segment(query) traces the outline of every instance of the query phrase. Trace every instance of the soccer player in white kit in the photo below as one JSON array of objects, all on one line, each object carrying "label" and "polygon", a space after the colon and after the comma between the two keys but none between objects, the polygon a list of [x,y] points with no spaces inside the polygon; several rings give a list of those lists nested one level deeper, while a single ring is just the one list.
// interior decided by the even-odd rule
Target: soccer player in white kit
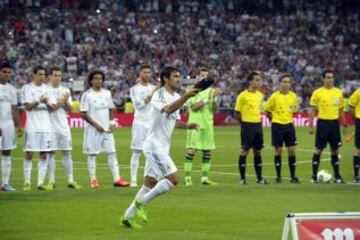
[{"label": "soccer player in white kit", "polygon": [[137,173],[139,165],[139,160],[141,153],[143,149],[143,144],[145,140],[148,130],[151,116],[149,115],[150,111],[150,101],[154,93],[158,88],[150,83],[152,77],[152,73],[151,69],[149,65],[142,65],[140,68],[140,82],[130,88],[130,96],[133,103],[135,111],[134,115],[134,119],[132,127],[132,139],[131,144],[132,154],[130,162],[131,187],[137,187]]},{"label": "soccer player in white kit", "polygon": [[88,83],[91,88],[85,92],[83,94],[81,98],[81,108],[80,110],[83,117],[88,124],[86,125],[84,135],[83,150],[84,154],[88,155],[88,167],[90,178],[90,184],[92,188],[99,188],[99,183],[96,177],[96,157],[99,153],[104,152],[108,154],[108,165],[111,171],[113,178],[113,185],[116,187],[127,187],[131,184],[125,180],[121,178],[116,155],[115,142],[114,137],[112,132],[115,130],[115,125],[112,119],[112,111],[115,107],[109,90],[102,88],[103,83],[105,80],[105,74],[101,71],[92,71],[88,77]]},{"label": "soccer player in white kit", "polygon": [[57,67],[53,67],[50,71],[49,91],[50,99],[50,103],[53,109],[50,113],[50,117],[52,128],[52,147],[53,151],[48,154],[48,169],[49,183],[48,187],[50,191],[55,188],[55,171],[56,167],[55,156],[55,151],[62,151],[63,159],[63,164],[66,172],[68,185],[69,188],[80,189],[81,187],[78,183],[74,181],[73,172],[73,165],[71,152],[72,148],[72,144],[71,133],[67,118],[67,112],[71,112],[71,103],[72,103],[69,89],[61,85],[61,80],[62,74],[61,69]]},{"label": "soccer player in white kit", "polygon": [[191,97],[196,95],[199,91],[198,89],[193,89],[181,96],[175,91],[179,88],[180,82],[180,72],[176,67],[169,66],[163,68],[160,74],[161,88],[155,92],[150,102],[151,108],[151,119],[147,136],[143,146],[143,150],[146,160],[144,175],[145,177],[143,185],[136,195],[134,200],[126,211],[121,220],[121,225],[128,228],[141,228],[141,225],[137,224],[133,218],[135,213],[145,222],[147,222],[147,204],[156,197],[169,191],[179,182],[179,173],[173,161],[169,155],[171,137],[174,127],[192,129],[196,129],[197,125],[193,123],[188,124],[180,121],[180,115],[179,110],[184,103]]},{"label": "soccer player in white kit", "polygon": [[32,160],[35,152],[39,152],[40,158],[38,165],[38,181],[37,185],[39,190],[48,190],[48,187],[44,183],[45,178],[47,171],[47,167],[48,163],[47,158],[47,153],[51,151],[52,141],[51,126],[49,109],[51,109],[49,102],[49,87],[44,83],[46,74],[45,69],[40,66],[36,66],[33,71],[33,79],[31,83],[24,85],[21,91],[22,93],[22,102],[25,108],[27,118],[25,126],[25,136],[24,149],[25,153],[24,166],[24,191],[31,191],[31,180]]},{"label": "soccer player in white kit", "polygon": [[9,63],[4,63],[0,65],[0,150],[2,154],[1,167],[2,178],[1,191],[11,192],[16,190],[9,184],[9,182],[11,171],[11,150],[16,149],[16,145],[15,126],[18,130],[18,136],[22,136],[22,130],[20,126],[20,119],[18,110],[17,105],[17,95],[15,87],[14,87],[8,83],[12,73],[12,67]]}]

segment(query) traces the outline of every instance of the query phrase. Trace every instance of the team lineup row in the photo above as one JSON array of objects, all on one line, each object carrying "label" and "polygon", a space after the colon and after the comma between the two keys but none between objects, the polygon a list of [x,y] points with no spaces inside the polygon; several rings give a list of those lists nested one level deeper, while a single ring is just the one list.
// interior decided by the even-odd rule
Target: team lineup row
[{"label": "team lineup row", "polygon": [[[121,178],[116,157],[115,142],[112,133],[115,126],[111,120],[114,106],[109,91],[101,88],[106,76],[100,71],[94,71],[89,75],[88,82],[90,89],[81,96],[81,111],[88,124],[85,129],[83,147],[83,151],[88,157],[88,165],[91,187],[96,188],[100,186],[96,178],[96,155],[103,151],[107,153],[109,167],[113,176],[114,186],[137,186],[137,172],[141,151],[146,156],[143,146],[147,136],[151,139],[152,150],[165,155],[169,153],[172,125],[159,134],[148,136],[149,128],[159,126],[159,123],[151,125],[152,113],[157,95],[161,103],[178,97],[176,93],[168,95],[164,85],[156,87],[150,83],[152,76],[151,66],[142,65],[139,72],[140,82],[129,90],[135,108],[134,121],[132,130],[131,183]],[[41,160],[38,166],[38,188],[42,190],[51,190],[55,185],[55,151],[62,151],[64,164],[67,174],[69,187],[78,188],[82,187],[73,180],[71,153],[71,135],[67,120],[67,112],[71,110],[70,90],[61,85],[61,68],[51,68],[49,85],[45,84],[45,68],[35,67],[33,81],[21,89],[22,103],[26,109],[27,119],[25,129],[24,190],[31,190],[30,180],[33,154],[39,151]],[[246,184],[245,168],[247,154],[252,147],[258,184],[268,184],[261,174],[261,149],[263,145],[262,128],[260,124],[261,108],[267,113],[272,122],[272,141],[275,151],[276,182],[281,183],[281,156],[283,143],[288,148],[291,183],[300,183],[295,174],[296,159],[295,155],[296,137],[295,130],[292,124],[292,116],[297,110],[297,98],[295,93],[291,91],[291,76],[284,74],[279,81],[279,89],[262,105],[263,96],[258,90],[261,84],[260,73],[254,72],[247,77],[248,88],[238,96],[235,109],[237,118],[241,124],[241,139],[242,145],[239,160],[240,182]],[[192,161],[197,150],[202,151],[202,185],[218,185],[209,179],[211,152],[215,148],[214,137],[213,116],[216,111],[216,102],[219,91],[216,87],[211,87],[203,91],[191,89],[185,94],[190,113],[188,124],[175,121],[176,125],[188,128],[185,162],[185,186],[192,185],[191,173],[192,169]],[[335,182],[343,182],[339,172],[338,150],[341,143],[338,119],[342,117],[342,110],[344,103],[341,90],[333,86],[334,72],[324,71],[324,86],[315,91],[312,95],[309,133],[314,133],[313,120],[316,109],[319,117],[316,135],[316,145],[313,157],[313,182],[317,182],[316,176],[322,150],[330,143],[332,164],[334,169]],[[11,150],[15,148],[15,131],[14,127],[18,127],[18,136],[22,133],[17,109],[16,89],[7,83],[12,72],[11,66],[4,63],[1,67],[0,101],[2,106],[1,119],[2,181],[2,188],[5,192],[14,190],[9,184],[11,164],[10,156]],[[358,183],[359,155],[359,137],[358,133],[359,111],[359,89],[350,97],[350,106],[356,120],[356,130],[354,162],[354,182]],[[152,169],[155,175],[165,176],[166,169],[175,170],[175,165],[165,162],[161,164],[161,158],[156,156],[159,165],[157,170]],[[198,80],[206,78],[210,72],[204,68],[199,71]],[[180,114],[176,111],[171,114],[167,114],[167,118],[178,120]],[[49,185],[44,184],[45,174],[49,174]],[[172,86],[176,91],[180,82],[179,78]]]}]

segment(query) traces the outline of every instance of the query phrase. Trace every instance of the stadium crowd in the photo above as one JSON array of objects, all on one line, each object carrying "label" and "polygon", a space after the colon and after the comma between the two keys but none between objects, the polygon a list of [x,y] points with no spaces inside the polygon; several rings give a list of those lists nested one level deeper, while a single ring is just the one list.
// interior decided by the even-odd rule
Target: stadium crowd
[{"label": "stadium crowd", "polygon": [[136,83],[138,68],[143,62],[153,66],[155,75],[164,64],[170,63],[179,67],[184,78],[191,79],[195,77],[198,69],[202,66],[217,70],[221,74],[219,86],[223,92],[220,98],[220,109],[233,108],[237,94],[243,88],[244,78],[249,71],[257,69],[263,73],[264,91],[272,92],[276,87],[280,73],[287,72],[293,77],[295,90],[299,96],[302,109],[307,109],[312,91],[320,84],[321,73],[324,68],[334,69],[337,77],[337,84],[342,86],[346,95],[354,90],[346,86],[347,80],[360,80],[359,44],[360,40],[360,23],[359,12],[354,9],[345,13],[337,9],[335,4],[312,3],[308,1],[282,1],[281,6],[277,6],[274,1],[260,1],[259,5],[254,7],[247,1],[224,1],[220,0],[206,1],[102,1],[85,4],[90,1],[49,1],[26,1],[29,6],[11,8],[14,1],[1,1],[0,61],[10,61],[15,67],[15,76],[14,83],[19,87],[31,80],[32,67],[41,63],[44,67],[59,66],[64,70],[64,81],[84,80],[89,72],[96,68],[106,72],[106,87],[115,89],[114,97],[118,106],[123,105],[129,97],[129,87]]}]

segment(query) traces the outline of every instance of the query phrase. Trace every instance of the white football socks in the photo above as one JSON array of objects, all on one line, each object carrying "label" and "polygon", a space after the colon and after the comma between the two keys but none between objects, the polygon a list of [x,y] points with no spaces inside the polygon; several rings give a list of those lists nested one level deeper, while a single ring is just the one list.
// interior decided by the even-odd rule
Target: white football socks
[{"label": "white football socks", "polygon": [[50,183],[55,183],[55,174],[56,166],[55,157],[55,153],[49,153],[48,156],[48,166],[47,168],[49,180]]},{"label": "white football socks", "polygon": [[120,179],[120,171],[118,165],[117,159],[116,157],[116,153],[109,153],[108,156],[108,165],[111,171],[113,178],[113,180],[114,182]]},{"label": "white football socks", "polygon": [[65,151],[63,154],[63,164],[66,172],[67,178],[68,183],[72,183],[74,182],[73,175],[73,165],[71,153],[70,151]]},{"label": "white football socks", "polygon": [[43,185],[45,180],[45,178],[47,171],[48,163],[47,158],[43,159],[40,159],[38,163],[38,186]]},{"label": "white football socks", "polygon": [[32,164],[32,160],[26,159],[24,159],[24,165],[23,163],[24,173],[24,181],[26,185],[26,183],[30,184],[31,182],[31,178]]},{"label": "white football socks", "polygon": [[171,181],[166,178],[164,178],[157,183],[154,188],[153,188],[141,198],[141,203],[146,204],[148,204],[151,200],[160,195],[169,191],[173,188],[175,187]]},{"label": "white football socks", "polygon": [[133,150],[130,162],[130,166],[131,182],[132,184],[136,184],[137,182],[137,174],[139,166],[139,160],[141,155],[141,151],[137,150]]},{"label": "white football socks", "polygon": [[11,157],[9,156],[2,155],[1,165],[2,173],[2,186],[6,185],[4,184],[9,184],[9,180],[11,172]]},{"label": "white football socks", "polygon": [[137,209],[134,203],[135,199],[137,199],[139,198],[151,190],[151,189],[143,185],[137,193],[134,199],[127,210],[125,211],[124,218],[125,219],[127,220],[131,218],[135,215]]},{"label": "white football socks", "polygon": [[88,169],[90,178],[91,181],[96,179],[96,155],[89,155],[88,158],[88,162],[87,160],[88,165]]}]

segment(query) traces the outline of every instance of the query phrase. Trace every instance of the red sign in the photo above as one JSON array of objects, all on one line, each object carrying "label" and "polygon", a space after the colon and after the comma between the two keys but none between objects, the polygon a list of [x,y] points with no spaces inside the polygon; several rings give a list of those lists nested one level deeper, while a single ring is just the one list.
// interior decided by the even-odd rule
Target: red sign
[{"label": "red sign", "polygon": [[328,219],[324,220],[299,220],[297,225],[299,240],[360,240],[360,219]]}]

